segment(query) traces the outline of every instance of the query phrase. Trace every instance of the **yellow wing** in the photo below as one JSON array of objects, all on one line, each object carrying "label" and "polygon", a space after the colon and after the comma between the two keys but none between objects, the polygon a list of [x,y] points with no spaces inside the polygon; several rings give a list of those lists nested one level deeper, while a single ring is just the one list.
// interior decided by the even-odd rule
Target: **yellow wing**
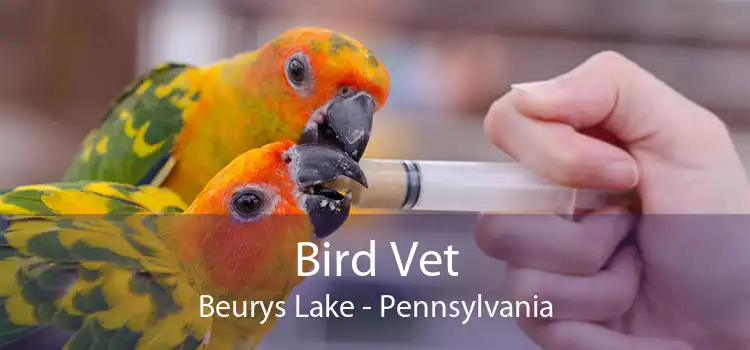
[{"label": "yellow wing", "polygon": [[210,319],[200,318],[198,297],[182,274],[171,252],[165,248],[159,237],[160,233],[177,215],[154,215],[183,212],[185,205],[178,196],[168,190],[145,186],[139,187],[103,182],[79,182],[17,187],[0,195],[0,212],[3,216],[0,243],[0,345],[25,337],[45,324],[53,324],[62,329],[76,332],[66,345],[66,349],[108,348],[113,349],[196,349],[210,326]]}]

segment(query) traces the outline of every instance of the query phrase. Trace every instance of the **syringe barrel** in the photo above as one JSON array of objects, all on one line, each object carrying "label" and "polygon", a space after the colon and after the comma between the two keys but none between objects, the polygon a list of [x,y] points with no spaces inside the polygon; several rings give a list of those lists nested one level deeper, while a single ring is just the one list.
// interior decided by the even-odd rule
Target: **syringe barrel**
[{"label": "syringe barrel", "polygon": [[353,188],[354,182],[340,182],[339,189],[348,188],[352,191],[354,206],[362,208],[471,212],[544,213],[571,213],[575,210],[585,210],[596,209],[611,205],[628,205],[636,198],[632,192],[617,192],[569,188],[552,183],[517,163],[467,162],[449,161],[399,160],[363,159],[360,163],[368,179],[369,188]]}]

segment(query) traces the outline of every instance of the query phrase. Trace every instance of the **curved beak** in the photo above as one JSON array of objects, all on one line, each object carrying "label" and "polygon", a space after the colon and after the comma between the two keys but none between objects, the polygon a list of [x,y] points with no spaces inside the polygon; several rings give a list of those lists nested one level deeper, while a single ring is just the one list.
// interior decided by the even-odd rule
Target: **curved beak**
[{"label": "curved beak", "polygon": [[307,144],[314,143],[328,145],[341,150],[357,162],[361,159],[367,147],[373,127],[373,117],[376,105],[374,100],[370,94],[358,90],[344,95],[338,95],[329,102],[325,110],[321,111],[322,121],[311,125],[306,128],[301,136],[300,143]]},{"label": "curved beak", "polygon": [[334,180],[341,176],[348,177],[366,187],[368,186],[365,174],[355,160],[340,150],[316,144],[306,144],[291,147],[286,153],[290,175],[295,182],[299,195],[300,204],[308,214],[312,223],[316,237],[321,239],[330,236],[342,226],[348,217],[351,206],[351,194],[344,195],[333,189],[324,186],[325,184]]}]

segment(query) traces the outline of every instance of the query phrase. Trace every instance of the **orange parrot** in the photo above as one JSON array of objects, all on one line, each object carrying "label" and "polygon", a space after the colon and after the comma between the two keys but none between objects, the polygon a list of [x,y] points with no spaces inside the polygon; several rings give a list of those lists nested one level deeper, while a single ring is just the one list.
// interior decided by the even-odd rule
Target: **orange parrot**
[{"label": "orange parrot", "polygon": [[211,177],[244,151],[282,140],[290,140],[298,144],[311,143],[325,144],[343,151],[355,160],[359,160],[365,151],[372,131],[373,114],[386,103],[390,87],[390,77],[384,64],[364,45],[351,37],[322,28],[295,28],[282,33],[257,49],[205,66],[194,66],[172,63],[155,68],[136,82],[113,102],[99,127],[88,134],[62,181],[96,180],[135,185],[149,184],[174,190],[185,202],[191,202]]},{"label": "orange parrot", "polygon": [[[342,151],[322,145],[297,145],[285,140],[243,153],[210,179],[189,207],[171,190],[146,185],[139,187],[108,182],[87,181],[17,187],[0,195],[0,211],[5,221],[0,240],[0,345],[27,335],[40,327],[51,324],[74,333],[64,348],[71,350],[100,348],[121,349],[194,349],[201,346],[209,350],[252,349],[274,325],[285,300],[302,280],[297,271],[297,248],[301,242],[319,242],[337,230],[347,218],[350,208],[350,197],[322,185],[340,176],[348,177],[367,187],[366,178],[358,164]],[[241,305],[225,318],[210,313],[202,303],[206,300],[237,302]],[[230,314],[242,308],[242,301],[264,302],[273,312],[252,317]]]}]

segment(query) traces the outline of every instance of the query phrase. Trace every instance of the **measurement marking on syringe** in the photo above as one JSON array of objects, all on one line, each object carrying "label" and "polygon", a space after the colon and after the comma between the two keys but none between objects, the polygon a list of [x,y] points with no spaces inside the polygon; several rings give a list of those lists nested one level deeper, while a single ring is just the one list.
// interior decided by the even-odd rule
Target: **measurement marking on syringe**
[{"label": "measurement marking on syringe", "polygon": [[421,170],[417,162],[410,161],[403,161],[402,163],[404,166],[406,174],[406,192],[403,205],[402,206],[403,209],[412,209],[418,202],[421,192],[421,184],[422,180],[421,175]]}]

